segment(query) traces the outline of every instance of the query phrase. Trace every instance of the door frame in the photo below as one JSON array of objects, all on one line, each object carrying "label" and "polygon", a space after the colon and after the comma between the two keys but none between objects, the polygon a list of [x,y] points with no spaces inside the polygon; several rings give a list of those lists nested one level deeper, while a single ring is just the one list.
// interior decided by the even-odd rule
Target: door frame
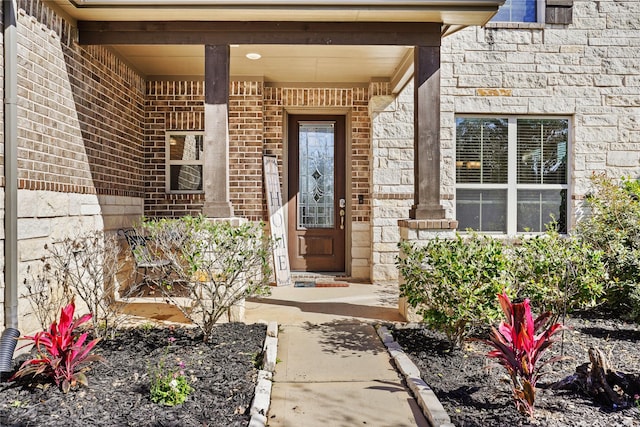
[{"label": "door frame", "polygon": [[[344,172],[345,180],[345,197],[346,201],[345,224],[345,271],[336,273],[343,273],[348,276],[351,276],[352,266],[352,256],[351,252],[352,244],[352,175],[349,171],[349,167],[352,157],[352,117],[350,108],[288,108],[284,107],[282,128],[283,136],[283,177],[282,181],[283,189],[283,195],[289,194],[289,147],[290,141],[288,129],[291,115],[340,115],[345,117],[345,168]],[[283,199],[283,206],[285,214],[285,220],[288,228],[290,220],[288,216],[289,204],[288,196],[285,202]]]}]

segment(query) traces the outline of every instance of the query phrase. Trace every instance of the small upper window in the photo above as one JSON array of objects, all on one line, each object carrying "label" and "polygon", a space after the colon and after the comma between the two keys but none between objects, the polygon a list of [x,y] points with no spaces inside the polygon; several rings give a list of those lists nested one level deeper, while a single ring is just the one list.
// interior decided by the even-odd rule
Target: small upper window
[{"label": "small upper window", "polygon": [[539,0],[506,0],[504,4],[499,9],[496,15],[492,18],[491,22],[531,22],[533,23],[538,22],[537,4]]},{"label": "small upper window", "polygon": [[203,160],[203,136],[202,132],[180,132],[178,133],[167,133],[166,143],[167,159],[167,191],[174,193],[191,193],[202,192]]}]

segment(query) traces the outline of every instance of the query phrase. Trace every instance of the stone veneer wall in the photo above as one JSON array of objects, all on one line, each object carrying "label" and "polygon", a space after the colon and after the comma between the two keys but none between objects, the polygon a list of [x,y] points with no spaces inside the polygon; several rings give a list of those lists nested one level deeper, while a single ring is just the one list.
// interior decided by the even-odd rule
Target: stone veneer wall
[{"label": "stone veneer wall", "polygon": [[640,68],[637,61],[640,48],[640,4],[637,0],[595,1],[573,0],[573,25],[521,25],[503,29],[497,24],[489,24],[488,28],[468,28],[444,39],[442,46],[442,133],[443,182],[446,194],[454,194],[454,114],[564,115],[572,117],[573,133],[570,143],[570,184],[573,202],[573,218],[581,215],[581,201],[590,190],[589,176],[594,172],[606,171],[611,176],[629,175],[637,178],[640,173]]},{"label": "stone veneer wall", "polygon": [[373,167],[371,174],[372,196],[372,246],[371,279],[376,282],[398,281],[398,273],[395,263],[398,252],[398,243],[400,239],[400,231],[397,219],[408,218],[409,211],[414,201],[414,145],[413,84],[411,83],[397,96],[391,95],[388,88],[381,88],[377,95],[372,97],[369,108],[372,124],[372,149],[370,154]]},{"label": "stone veneer wall", "polygon": [[[114,229],[128,225],[142,214],[143,176],[143,113],[145,89],[143,78],[129,68],[107,49],[95,46],[85,47],[76,44],[74,28],[49,8],[46,2],[38,0],[18,0],[18,47],[18,232],[19,272],[21,279],[27,277],[27,266],[38,268],[46,243],[93,229]],[[27,301],[21,298],[19,303],[20,329],[29,331],[38,326],[28,314],[31,310]]]}]

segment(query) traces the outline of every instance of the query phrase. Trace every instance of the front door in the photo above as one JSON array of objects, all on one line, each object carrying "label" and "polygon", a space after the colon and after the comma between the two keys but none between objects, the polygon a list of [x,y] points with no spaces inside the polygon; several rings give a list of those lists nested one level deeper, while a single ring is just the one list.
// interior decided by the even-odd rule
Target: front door
[{"label": "front door", "polygon": [[345,236],[346,214],[345,179],[345,116],[305,115],[291,115],[289,121],[288,226],[288,244],[291,269],[295,271],[318,271],[345,272]]}]

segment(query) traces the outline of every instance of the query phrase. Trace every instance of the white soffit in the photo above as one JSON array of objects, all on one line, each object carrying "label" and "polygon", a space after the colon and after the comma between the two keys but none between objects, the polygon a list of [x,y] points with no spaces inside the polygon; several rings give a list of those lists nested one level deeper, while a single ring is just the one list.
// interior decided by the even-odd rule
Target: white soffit
[{"label": "white soffit", "polygon": [[[466,26],[484,25],[495,13],[503,0],[327,0],[323,1],[265,0],[48,0],[49,4],[55,3],[56,8],[73,20],[96,21],[289,21],[344,22],[433,22],[442,24],[444,36]],[[406,73],[412,71],[405,64],[413,49],[401,46],[240,45],[231,48],[231,76],[259,76],[267,82],[334,83],[365,83],[374,78],[386,78],[392,81],[406,78]],[[118,45],[111,48],[142,74],[150,78],[197,78],[204,75],[204,46],[180,45]],[[250,52],[257,52],[263,57],[253,62],[244,56]]]}]

